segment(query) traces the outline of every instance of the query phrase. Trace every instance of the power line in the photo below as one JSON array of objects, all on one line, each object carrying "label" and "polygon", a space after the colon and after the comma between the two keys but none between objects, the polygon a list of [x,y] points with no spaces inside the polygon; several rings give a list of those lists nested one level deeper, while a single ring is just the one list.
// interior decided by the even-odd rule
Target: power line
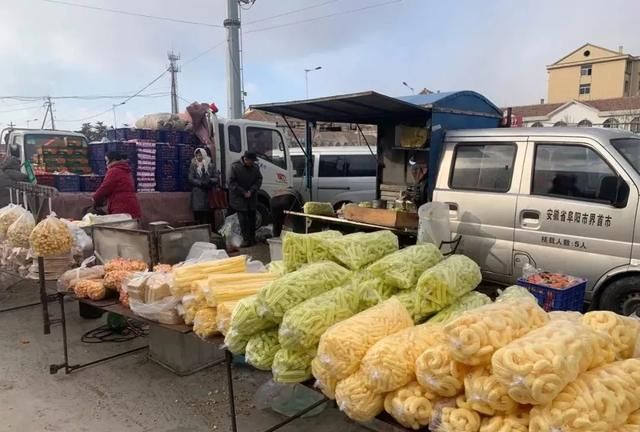
[{"label": "power line", "polygon": [[131,12],[122,10],[112,9],[82,4],[59,0],[41,0],[49,3],[62,5],[110,13],[137,17],[177,23],[202,26],[216,28],[222,28],[224,26],[210,23],[193,21],[173,18],[153,15]]},{"label": "power line", "polygon": [[212,46],[206,50],[189,59],[184,62],[183,62],[181,66],[183,67],[199,59],[217,48],[227,42],[227,41],[228,40],[224,39]]},{"label": "power line", "polygon": [[298,9],[267,17],[243,23],[243,25],[248,26],[257,23],[275,19],[308,10],[317,8],[328,4],[337,2],[339,0],[328,0],[321,3],[302,8]]},{"label": "power line", "polygon": [[376,4],[354,9],[337,12],[330,14],[325,15],[312,18],[295,21],[272,26],[255,29],[244,32],[246,34],[261,32],[289,26],[311,22],[333,17],[343,15],[354,13],[398,3],[402,2],[404,0],[392,0],[381,3]]},{"label": "power line", "polygon": [[[126,94],[124,95],[95,95],[77,96],[73,95],[55,96],[50,96],[51,100],[89,100],[112,99],[121,99],[130,96]],[[0,96],[0,100],[20,100],[25,101],[15,105],[31,104],[38,101],[46,100],[49,96]],[[152,98],[166,96],[169,92],[158,92],[154,93],[141,94],[136,97],[141,97]]]},{"label": "power line", "polygon": [[35,109],[36,108],[40,108],[41,106],[39,103],[38,105],[34,105],[26,106],[22,108],[13,109],[9,110],[1,110],[0,113],[11,113],[18,112]]}]

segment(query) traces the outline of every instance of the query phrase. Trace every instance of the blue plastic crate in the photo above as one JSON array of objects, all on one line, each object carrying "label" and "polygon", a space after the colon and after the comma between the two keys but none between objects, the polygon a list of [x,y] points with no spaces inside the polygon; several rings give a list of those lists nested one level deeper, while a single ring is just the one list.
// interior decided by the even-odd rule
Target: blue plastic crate
[{"label": "blue plastic crate", "polygon": [[93,173],[97,175],[105,175],[106,173],[106,163],[104,159],[100,160],[90,160],[89,163]]},{"label": "blue plastic crate", "polygon": [[167,143],[157,143],[155,147],[156,151],[156,161],[163,161],[168,160],[173,161],[178,159],[178,147],[174,145]]},{"label": "blue plastic crate", "polygon": [[56,175],[55,181],[55,185],[56,189],[60,192],[80,192],[80,176],[71,174],[65,175]]},{"label": "blue plastic crate", "polygon": [[121,140],[123,141],[137,139],[145,139],[146,134],[144,130],[140,129],[128,128],[119,128],[117,129],[108,129],[106,135],[108,139],[114,141]]},{"label": "blue plastic crate", "polygon": [[104,160],[106,154],[105,145],[104,143],[90,143],[88,149],[88,156],[89,160]]},{"label": "blue plastic crate", "polygon": [[174,177],[163,177],[159,178],[156,178],[156,190],[160,192],[174,192],[178,190],[178,180]]},{"label": "blue plastic crate", "polygon": [[523,278],[518,278],[517,285],[527,288],[536,298],[540,306],[546,311],[577,311],[582,312],[584,308],[584,300],[587,283],[587,279],[581,279],[574,285],[565,289],[557,289],[542,285],[531,283]]},{"label": "blue plastic crate", "polygon": [[181,160],[190,161],[193,159],[196,148],[194,145],[188,144],[179,144],[177,145],[178,151],[178,159]]},{"label": "blue plastic crate", "polygon": [[165,160],[165,161],[156,161],[156,166],[155,168],[156,178],[167,177],[172,177],[177,178],[179,174],[179,169],[177,163],[174,161]]},{"label": "blue plastic crate", "polygon": [[80,177],[80,192],[95,192],[99,187],[104,179],[104,175],[84,175]]}]

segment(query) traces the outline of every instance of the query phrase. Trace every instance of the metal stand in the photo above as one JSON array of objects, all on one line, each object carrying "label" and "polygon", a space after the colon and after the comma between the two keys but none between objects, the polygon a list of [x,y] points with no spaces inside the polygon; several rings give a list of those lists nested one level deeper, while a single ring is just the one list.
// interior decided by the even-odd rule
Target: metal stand
[{"label": "metal stand", "polygon": [[66,375],[74,371],[121,357],[147,349],[147,345],[109,356],[96,360],[81,364],[69,364],[68,340],[66,322],[64,302],[65,293],[58,293],[57,295],[61,316],[59,320],[62,328],[62,336],[64,355],[64,363],[58,364],[51,364],[49,367],[50,374],[56,374],[60,369],[64,369]]}]

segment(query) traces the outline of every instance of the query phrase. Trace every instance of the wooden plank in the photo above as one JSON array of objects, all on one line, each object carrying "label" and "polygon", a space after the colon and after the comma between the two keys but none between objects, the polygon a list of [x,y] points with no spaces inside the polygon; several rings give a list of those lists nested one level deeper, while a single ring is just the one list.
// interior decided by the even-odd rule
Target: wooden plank
[{"label": "wooden plank", "polygon": [[402,212],[397,212],[392,210],[382,209],[363,208],[356,205],[347,205],[344,209],[344,217],[349,220],[395,228],[407,228],[416,229],[418,226],[418,215],[414,213]]}]

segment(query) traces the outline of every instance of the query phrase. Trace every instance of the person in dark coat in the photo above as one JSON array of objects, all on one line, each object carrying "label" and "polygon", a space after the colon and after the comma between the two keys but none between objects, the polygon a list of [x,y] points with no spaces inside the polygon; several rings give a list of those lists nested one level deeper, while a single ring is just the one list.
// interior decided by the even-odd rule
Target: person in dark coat
[{"label": "person in dark coat", "polygon": [[189,169],[189,182],[192,187],[191,196],[191,207],[194,215],[194,219],[197,224],[211,224],[212,220],[211,215],[211,211],[208,198],[209,192],[214,184],[212,168],[210,160],[206,152],[203,148],[197,148]]},{"label": "person in dark coat", "polygon": [[263,178],[259,168],[256,163],[257,158],[256,153],[247,151],[241,159],[232,164],[229,180],[229,186],[230,204],[231,208],[237,212],[241,228],[243,239],[243,243],[242,247],[247,247],[255,244],[256,218],[258,192],[261,187]]},{"label": "person in dark coat", "polygon": [[131,169],[126,159],[126,157],[117,152],[109,152],[105,158],[107,165],[107,171],[104,180],[93,196],[94,205],[101,205],[106,200],[108,204],[107,209],[108,214],[118,214],[123,213],[131,215],[133,219],[138,219],[142,217],[140,205],[137,198],[134,180],[132,174]]},{"label": "person in dark coat", "polygon": [[[285,211],[291,211],[300,212],[303,210],[304,200],[301,194],[296,190],[290,187],[276,192],[270,201],[271,213],[273,224],[273,237],[280,237],[284,223],[286,219]],[[297,216],[294,220],[294,232],[304,232],[304,227],[305,219]]]},{"label": "person in dark coat", "polygon": [[21,165],[19,160],[13,156],[9,156],[7,159],[0,163],[0,209],[10,204],[10,187],[14,186],[18,182],[28,181],[28,176],[20,171]]}]

